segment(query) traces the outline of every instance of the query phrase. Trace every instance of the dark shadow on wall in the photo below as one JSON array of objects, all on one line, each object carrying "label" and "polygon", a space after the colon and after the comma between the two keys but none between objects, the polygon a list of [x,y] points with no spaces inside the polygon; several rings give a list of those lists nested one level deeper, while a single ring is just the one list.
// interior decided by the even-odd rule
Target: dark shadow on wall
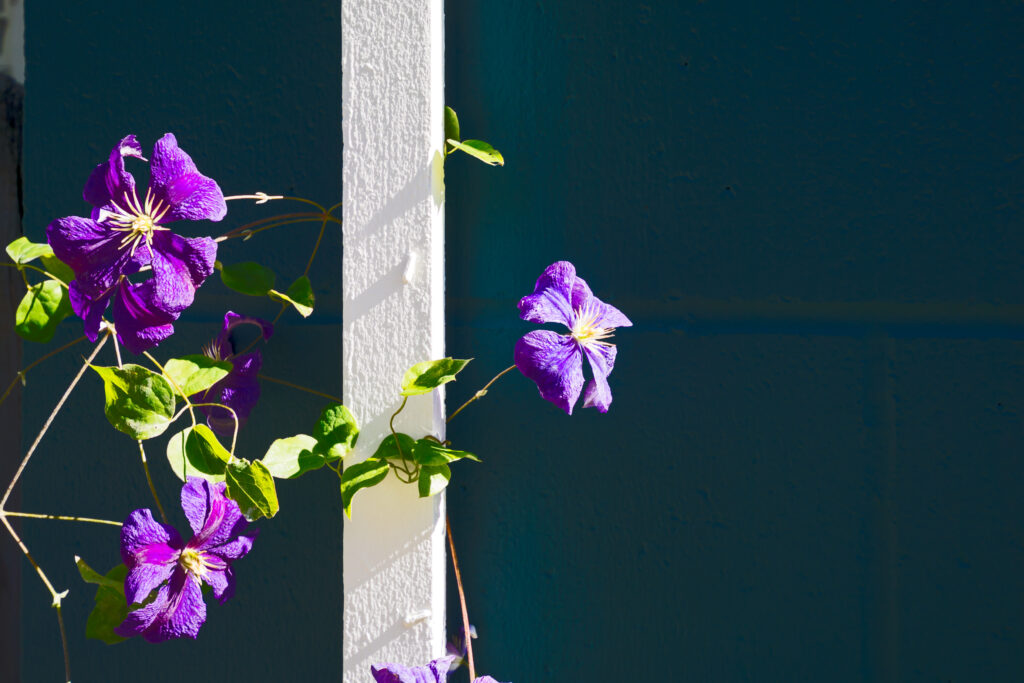
[{"label": "dark shadow on wall", "polygon": [[[0,74],[0,247],[8,244],[22,235],[22,188],[21,157],[24,87],[8,75]],[[5,676],[10,675],[12,681],[19,679],[20,639],[20,597],[22,556],[4,528],[0,545],[0,656]],[[21,366],[21,340],[10,327],[24,288],[17,270],[3,267],[1,276],[5,291],[0,299],[0,320],[4,326],[0,336],[0,392],[4,391]],[[21,407],[20,387],[16,386],[0,408],[0,432],[4,440],[0,454],[0,486],[5,490],[20,461]],[[17,509],[21,500],[17,487],[6,505],[11,509]],[[20,526],[16,520],[11,520],[17,530]]]}]

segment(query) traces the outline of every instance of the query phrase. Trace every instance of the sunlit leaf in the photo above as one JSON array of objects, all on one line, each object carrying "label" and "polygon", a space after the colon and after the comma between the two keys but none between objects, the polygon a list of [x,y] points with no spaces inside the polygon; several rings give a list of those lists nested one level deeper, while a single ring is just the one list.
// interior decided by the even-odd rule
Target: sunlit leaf
[{"label": "sunlit leaf", "polygon": [[91,366],[104,381],[105,413],[109,422],[118,430],[136,439],[148,439],[162,434],[168,427],[174,414],[176,400],[174,390],[165,378],[139,365],[127,364],[123,368]]},{"label": "sunlit leaf", "polygon": [[472,359],[461,359],[446,358],[438,360],[418,363],[405,372],[402,382],[400,396],[411,396],[427,393],[437,387],[454,380],[457,373],[461,371]]},{"label": "sunlit leaf", "polygon": [[334,403],[324,409],[314,429],[314,436],[317,442],[314,452],[321,454],[329,461],[337,460],[345,457],[356,444],[359,433],[355,418],[346,406]]},{"label": "sunlit leaf", "polygon": [[189,427],[173,435],[167,445],[166,454],[172,470],[183,482],[190,476],[198,476],[212,482],[224,481],[226,465],[231,459],[230,453],[207,425],[198,424],[194,427]]},{"label": "sunlit leaf", "polygon": [[305,276],[300,276],[283,294],[275,290],[271,290],[267,293],[272,299],[289,304],[304,317],[311,315],[314,309],[315,299],[311,286],[310,280]]},{"label": "sunlit leaf", "polygon": [[460,150],[490,165],[504,166],[504,161],[502,154],[488,143],[480,140],[470,140],[460,141],[453,139],[449,139],[446,141],[455,148]]},{"label": "sunlit leaf", "polygon": [[237,502],[244,516],[250,521],[263,517],[272,518],[278,513],[279,506],[274,479],[267,467],[260,461],[251,462],[237,458],[227,465],[225,473],[227,485],[226,495]]},{"label": "sunlit leaf", "polygon": [[225,360],[215,360],[204,355],[196,354],[168,360],[164,365],[164,375],[181,389],[186,396],[190,396],[208,389],[226,376],[232,369],[232,363]]},{"label": "sunlit leaf", "polygon": [[445,489],[449,482],[451,477],[451,471],[448,465],[444,464],[435,466],[421,466],[418,481],[418,489],[420,497],[429,497],[437,494]]},{"label": "sunlit leaf", "polygon": [[343,508],[347,516],[351,519],[351,513],[352,499],[357,491],[377,485],[386,478],[389,468],[388,462],[374,458],[370,458],[365,461],[348,466],[343,470],[340,486]]},{"label": "sunlit leaf", "polygon": [[29,341],[47,343],[53,338],[58,324],[66,317],[72,314],[69,296],[65,287],[55,280],[47,280],[30,287],[17,308],[15,316],[15,331],[23,338]]},{"label": "sunlit leaf", "polygon": [[326,464],[327,460],[322,454],[317,454],[312,451],[317,445],[317,441],[314,437],[303,434],[275,440],[261,460],[273,477],[285,479],[295,478],[309,471],[317,469]]}]

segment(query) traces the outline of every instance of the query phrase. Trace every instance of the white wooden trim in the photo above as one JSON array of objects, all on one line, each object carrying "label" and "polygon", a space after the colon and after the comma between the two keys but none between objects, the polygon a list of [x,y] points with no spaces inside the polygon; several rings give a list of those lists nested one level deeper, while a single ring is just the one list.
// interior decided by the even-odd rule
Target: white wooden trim
[{"label": "white wooden trim", "polygon": [[[403,371],[416,362],[444,357],[444,229],[443,184],[440,171],[443,130],[443,0],[346,0],[342,1],[344,181],[343,347],[345,401],[362,427],[357,451],[346,459],[348,465],[366,458],[389,431],[388,420],[399,404],[398,391]],[[391,474],[385,483],[355,495],[352,520],[344,526],[344,682],[351,683],[370,681],[369,665],[382,662],[423,664],[443,653],[445,637],[444,496],[421,500],[414,485],[400,484]],[[396,420],[396,428],[418,437],[429,433],[444,438],[444,393],[411,398],[404,412]]]}]

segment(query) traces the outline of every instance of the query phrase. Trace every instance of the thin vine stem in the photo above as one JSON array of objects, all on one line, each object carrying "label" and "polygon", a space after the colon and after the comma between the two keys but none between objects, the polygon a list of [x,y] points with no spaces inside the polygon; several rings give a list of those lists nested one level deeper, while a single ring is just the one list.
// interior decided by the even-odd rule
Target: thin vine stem
[{"label": "thin vine stem", "polygon": [[218,407],[229,411],[233,417],[234,427],[230,452],[233,458],[235,452],[237,437],[240,425],[238,416],[235,410],[231,408],[231,407],[221,403],[196,403],[194,407]]},{"label": "thin vine stem", "polygon": [[[147,351],[143,351],[143,355],[160,370],[161,373],[177,393],[183,400],[190,413],[193,427],[197,424],[194,411],[194,405],[190,400],[183,390],[172,377],[167,374],[163,366]],[[120,358],[118,358],[120,368]]]},{"label": "thin vine stem", "polygon": [[460,603],[463,626],[463,636],[467,651],[467,660],[469,672],[469,677],[471,681],[475,680],[476,676],[470,631],[470,625],[462,580],[453,539],[449,517],[446,512],[445,523],[454,572],[456,579]]},{"label": "thin vine stem", "polygon": [[314,260],[322,241],[328,221],[326,217],[322,222],[318,236],[311,254],[305,269],[303,272],[303,276],[307,276],[313,264]]},{"label": "thin vine stem", "polygon": [[[408,396],[404,396],[400,406],[391,417],[389,421],[389,428],[394,439],[396,448],[403,461],[403,469],[411,478],[413,473],[406,468],[407,459],[401,448],[397,434],[394,428],[394,420],[404,409],[408,400]],[[407,481],[406,483],[411,483],[411,481]]]},{"label": "thin vine stem", "polygon": [[283,199],[283,196],[268,195],[266,192],[258,192],[257,193],[246,195],[234,195],[225,197],[225,201],[249,199],[256,200],[256,204],[264,204],[271,200],[276,200]]},{"label": "thin vine stem", "polygon": [[64,282],[59,278],[43,268],[27,263],[20,264],[5,262],[0,262],[0,265],[4,266],[17,268],[20,271],[22,271],[22,277],[27,287],[31,286],[24,274],[24,269],[29,269],[34,270],[46,276],[50,279],[57,281],[64,289],[69,289],[68,284]]},{"label": "thin vine stem", "polygon": [[147,459],[142,440],[137,440],[141,461],[150,490],[153,496],[164,524],[169,524],[168,518],[158,495],[149,470]]},{"label": "thin vine stem", "polygon": [[343,403],[341,398],[284,380],[272,377],[262,374],[258,374],[257,377],[262,380],[282,385],[311,394],[326,398],[337,403]]},{"label": "thin vine stem", "polygon": [[305,203],[311,205],[315,207],[323,213],[327,213],[324,207],[315,201],[299,197],[289,196],[284,196],[280,199],[295,201]]},{"label": "thin vine stem", "polygon": [[95,346],[59,400],[25,455],[0,501],[0,520],[7,529],[29,562],[37,572],[52,597],[53,605],[57,610],[58,621],[64,657],[66,680],[71,681],[68,643],[61,610],[61,601],[68,591],[58,593],[40,566],[32,556],[27,547],[10,523],[5,507],[16,484],[42,439],[85,372],[113,332],[109,330]]},{"label": "thin vine stem", "polygon": [[111,335],[109,330],[93,349],[81,367],[49,416],[21,462],[0,503],[0,514],[2,514],[13,489],[39,444],[73,390],[90,365]]},{"label": "thin vine stem", "polygon": [[464,409],[474,401],[486,395],[488,389],[501,377],[517,367],[516,365],[512,365],[501,372],[489,381],[483,388],[479,390],[468,400],[463,404],[447,418],[446,423],[452,420]]},{"label": "thin vine stem", "polygon": [[214,239],[216,243],[240,237],[244,239],[264,230],[289,224],[303,222],[313,222],[323,219],[323,215],[315,212],[297,212],[299,213],[283,214],[264,218],[235,228]]},{"label": "thin vine stem", "polygon": [[17,373],[15,377],[0,397],[0,406],[5,401],[12,390],[20,383],[24,382],[25,375],[31,370],[46,360],[60,353],[85,340],[87,338],[84,335],[40,357]]},{"label": "thin vine stem", "polygon": [[55,607],[57,614],[59,628],[62,641],[65,645],[63,651],[66,683],[71,683],[71,678],[69,652],[66,644],[67,642],[67,636],[60,603],[58,603]]},{"label": "thin vine stem", "polygon": [[123,523],[110,520],[75,516],[56,515],[9,511],[5,511],[4,514],[9,517],[13,517],[41,519],[90,523],[109,525],[121,527]]}]

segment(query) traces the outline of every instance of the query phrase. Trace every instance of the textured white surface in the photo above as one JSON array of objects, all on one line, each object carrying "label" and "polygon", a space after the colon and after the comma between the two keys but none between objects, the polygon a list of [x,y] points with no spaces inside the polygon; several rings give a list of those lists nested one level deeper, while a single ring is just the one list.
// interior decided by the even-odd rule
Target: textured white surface
[{"label": "textured white surface", "polygon": [[[388,431],[388,420],[399,404],[398,392],[403,371],[416,362],[444,357],[443,189],[437,167],[443,143],[443,0],[345,0],[342,4],[344,179],[344,399],[362,427],[358,450],[346,460],[348,465],[368,457]],[[370,681],[369,665],[386,661],[422,665],[444,650],[445,565],[443,496],[419,500],[415,486],[400,484],[391,474],[384,484],[357,494],[344,533],[344,682]],[[444,438],[443,394],[412,397],[395,427],[416,437],[431,434]]]}]

